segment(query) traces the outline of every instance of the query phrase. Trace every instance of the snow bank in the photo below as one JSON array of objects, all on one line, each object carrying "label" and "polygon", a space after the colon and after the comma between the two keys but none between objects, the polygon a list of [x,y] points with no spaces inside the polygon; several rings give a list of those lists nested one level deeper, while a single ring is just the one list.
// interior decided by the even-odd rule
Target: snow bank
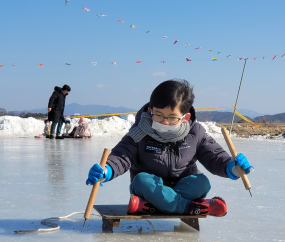
[{"label": "snow bank", "polygon": [[[26,137],[38,135],[43,133],[44,126],[44,122],[40,120],[37,120],[33,118],[23,118],[11,116],[4,116],[0,118],[0,137]],[[116,116],[100,120],[98,119],[92,119],[85,118],[86,122],[90,125],[94,137],[107,137],[122,136],[127,133],[130,128],[135,121],[134,115],[127,115],[126,119],[122,119]],[[72,119],[71,121],[74,125],[78,126],[78,119]]]},{"label": "snow bank", "polygon": [[[33,118],[23,118],[11,116],[4,116],[0,118],[0,137],[27,137],[42,134],[44,127],[44,122]],[[94,137],[109,137],[122,136],[126,134],[135,121],[135,115],[127,115],[125,119],[120,118],[116,116],[106,118],[101,120],[97,119],[91,119],[85,118],[86,122],[90,125]],[[200,123],[212,137],[220,137],[221,133],[220,128],[216,126],[214,122],[200,122]],[[71,122],[75,125],[77,125],[79,119],[71,119]]]},{"label": "snow bank", "polygon": [[0,137],[5,137],[9,136],[12,137],[31,136],[38,135],[43,133],[44,126],[44,122],[33,118],[23,118],[12,116],[4,116],[0,117]]},{"label": "snow bank", "polygon": [[[4,116],[0,118],[0,137],[32,137],[43,133],[44,125],[43,121],[32,118],[23,118],[12,116]],[[90,125],[92,132],[92,137],[104,137],[109,138],[116,137],[120,137],[124,136],[135,122],[135,116],[131,114],[132,115],[126,115],[124,119],[120,118],[116,116],[103,119],[91,119],[85,118],[86,122]],[[215,122],[199,122],[204,128],[208,134],[215,138],[222,138],[221,128],[217,126]],[[258,135],[252,136],[247,139],[256,140],[272,140],[269,135]],[[278,135],[280,136],[274,137],[274,140],[284,141],[285,140],[283,135]],[[71,119],[72,123],[77,126],[79,118]],[[233,134],[232,137],[237,138],[235,134]]]},{"label": "snow bank", "polygon": [[206,131],[206,133],[207,133],[213,137],[213,138],[217,138],[222,137],[222,135],[221,128],[215,125],[215,122],[199,122],[203,127]]},{"label": "snow bank", "polygon": [[[0,118],[0,137],[30,137],[44,133],[43,132],[44,126],[44,122],[33,118],[23,118],[12,116],[4,116]],[[121,137],[126,134],[131,127],[135,121],[135,115],[128,115],[123,119],[116,116],[106,118],[101,120],[99,119],[91,119],[85,118],[86,122],[90,125],[92,132],[93,137]],[[215,122],[199,122],[205,129],[208,134],[215,138],[222,138],[221,129],[215,125]],[[268,140],[269,135],[259,136],[253,136],[248,139],[256,140]],[[79,118],[75,119],[70,119],[72,123],[77,126]],[[280,135],[274,139],[278,140],[284,140],[284,136]],[[235,134],[232,135],[235,137]]]},{"label": "snow bank", "polygon": [[[97,137],[112,137],[121,136],[125,135],[134,123],[135,121],[135,116],[133,115],[127,115],[126,119],[123,119],[119,117],[115,116],[114,116],[99,120],[100,119],[91,119],[85,118],[85,120],[89,125],[91,128],[92,132],[92,136]],[[78,122],[79,120],[80,119],[76,118],[75,119],[71,119],[71,121],[74,125],[78,126]]]}]

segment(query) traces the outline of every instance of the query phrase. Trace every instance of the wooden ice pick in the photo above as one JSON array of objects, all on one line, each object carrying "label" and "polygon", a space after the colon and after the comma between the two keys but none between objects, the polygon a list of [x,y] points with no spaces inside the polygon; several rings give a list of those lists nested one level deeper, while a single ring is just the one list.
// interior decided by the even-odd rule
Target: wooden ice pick
[{"label": "wooden ice pick", "polygon": [[[100,181],[94,183],[92,189],[86,209],[84,214],[84,218],[85,218],[82,230],[83,230],[86,222],[86,220],[90,218],[91,212],[92,211],[95,200],[98,190],[100,183]],[[109,155],[110,150],[105,148],[100,162],[100,166],[104,169],[107,161],[107,159]]]},{"label": "wooden ice pick", "polygon": [[[230,137],[226,128],[224,126],[221,130],[227,144],[233,158],[234,158],[238,155]],[[249,192],[252,198],[251,190],[250,192],[251,187],[250,183],[245,172],[241,167],[237,167],[239,174],[242,180],[246,190],[249,190]]]}]

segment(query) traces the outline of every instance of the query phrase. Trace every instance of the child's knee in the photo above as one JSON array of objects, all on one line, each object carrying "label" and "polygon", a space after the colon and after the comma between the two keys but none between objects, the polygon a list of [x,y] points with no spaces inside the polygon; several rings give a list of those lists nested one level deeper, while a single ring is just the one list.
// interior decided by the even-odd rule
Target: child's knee
[{"label": "child's knee", "polygon": [[138,192],[139,194],[138,190],[142,191],[151,190],[155,189],[156,186],[160,184],[163,184],[163,182],[161,178],[151,174],[144,172],[142,172],[136,175],[131,183],[130,188],[130,192],[139,195]]},{"label": "child's knee", "polygon": [[206,196],[210,190],[211,188],[211,186],[208,177],[203,174],[198,174],[196,175],[199,180],[200,185],[202,192],[203,196],[202,194],[202,197],[206,197]]},{"label": "child's knee", "polygon": [[144,186],[145,184],[149,184],[153,183],[153,179],[154,175],[148,174],[150,173],[142,172],[138,174],[134,177],[134,178],[131,184],[134,184],[138,186]]}]

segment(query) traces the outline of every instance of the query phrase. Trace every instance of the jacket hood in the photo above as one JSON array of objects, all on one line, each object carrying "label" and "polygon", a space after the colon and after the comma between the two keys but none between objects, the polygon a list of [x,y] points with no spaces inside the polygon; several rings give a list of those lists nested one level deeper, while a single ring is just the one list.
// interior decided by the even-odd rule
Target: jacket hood
[{"label": "jacket hood", "polygon": [[[142,113],[147,111],[149,106],[149,103],[146,104],[137,112],[135,120],[135,124],[133,125],[138,125],[139,122],[141,118],[141,115]],[[191,126],[194,122],[195,120],[196,122],[196,116],[194,107],[192,106],[189,111],[189,112],[191,115],[189,122],[190,121],[191,121],[190,124]]]},{"label": "jacket hood", "polygon": [[61,88],[57,86],[55,86],[54,90],[60,93],[62,93],[62,88]]}]

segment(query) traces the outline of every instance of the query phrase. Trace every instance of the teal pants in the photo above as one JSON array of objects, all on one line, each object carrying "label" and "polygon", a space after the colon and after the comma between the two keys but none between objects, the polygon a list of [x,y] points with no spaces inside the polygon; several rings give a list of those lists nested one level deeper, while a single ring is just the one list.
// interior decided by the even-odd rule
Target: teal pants
[{"label": "teal pants", "polygon": [[60,118],[58,123],[56,122],[52,122],[50,135],[54,135],[56,133],[57,136],[61,136],[60,135],[64,120],[61,118]]},{"label": "teal pants", "polygon": [[210,183],[207,177],[203,174],[191,175],[181,179],[173,188],[163,185],[163,181],[160,177],[143,172],[138,174],[137,174],[131,183],[130,188],[130,193],[143,198],[154,206],[159,210],[165,213],[170,214],[183,214],[188,200],[193,200],[201,197],[205,197],[211,188]]}]

